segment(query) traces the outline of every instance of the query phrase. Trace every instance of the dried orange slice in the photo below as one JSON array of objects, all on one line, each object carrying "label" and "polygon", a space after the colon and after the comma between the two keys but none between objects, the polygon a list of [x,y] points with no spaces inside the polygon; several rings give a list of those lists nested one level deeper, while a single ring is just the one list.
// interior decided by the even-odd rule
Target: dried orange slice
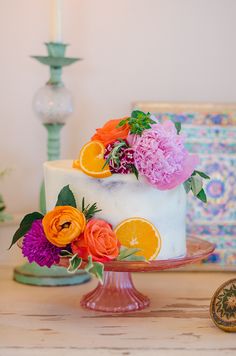
[{"label": "dried orange slice", "polygon": [[161,238],[159,232],[153,224],[144,218],[134,217],[135,218],[130,218],[123,221],[115,228],[115,232],[118,239],[122,245],[128,248],[138,248],[141,250],[135,255],[144,256],[147,260],[151,260],[155,259],[160,251],[161,245]]},{"label": "dried orange slice", "polygon": [[106,164],[104,168],[105,161],[106,162],[104,158],[105,148],[103,144],[99,141],[90,141],[81,148],[79,159],[78,168],[79,168],[86,174],[92,177],[97,178],[103,178],[111,176],[111,174],[108,164],[107,166]]}]

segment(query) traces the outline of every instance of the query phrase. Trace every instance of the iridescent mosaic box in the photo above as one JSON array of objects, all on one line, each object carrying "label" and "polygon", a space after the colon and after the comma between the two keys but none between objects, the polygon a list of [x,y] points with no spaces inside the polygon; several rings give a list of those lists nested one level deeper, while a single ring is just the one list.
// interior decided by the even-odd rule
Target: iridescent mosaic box
[{"label": "iridescent mosaic box", "polygon": [[211,179],[205,186],[208,198],[208,204],[204,204],[189,194],[188,198],[187,221],[187,229],[190,234],[198,235],[205,239],[216,244],[216,249],[214,254],[206,261],[194,268],[212,270],[220,269],[227,270],[236,270],[236,104],[201,104],[144,102],[137,102],[133,106],[143,111],[149,111],[156,114],[157,118],[161,120],[168,119],[182,123],[182,129],[186,136],[186,142],[190,151],[199,153],[201,163],[199,169],[210,175]]}]

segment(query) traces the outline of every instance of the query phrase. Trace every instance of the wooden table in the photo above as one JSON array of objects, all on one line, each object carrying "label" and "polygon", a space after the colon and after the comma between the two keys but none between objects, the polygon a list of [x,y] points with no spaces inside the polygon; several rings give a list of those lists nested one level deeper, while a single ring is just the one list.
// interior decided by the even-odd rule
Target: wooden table
[{"label": "wooden table", "polygon": [[12,269],[8,266],[0,266],[1,291],[0,298],[0,356],[63,356],[132,355],[138,356],[153,355],[181,355],[204,355],[236,355],[236,334],[224,332],[215,327],[209,316],[209,304],[212,294],[221,283],[236,276],[232,273],[161,272],[134,275],[134,281],[137,288],[151,298],[151,306],[143,311],[124,315],[111,315],[83,310],[80,306],[80,299],[83,294],[91,290],[96,284],[95,280],[81,286],[63,287],[37,287],[18,284],[12,280]]}]

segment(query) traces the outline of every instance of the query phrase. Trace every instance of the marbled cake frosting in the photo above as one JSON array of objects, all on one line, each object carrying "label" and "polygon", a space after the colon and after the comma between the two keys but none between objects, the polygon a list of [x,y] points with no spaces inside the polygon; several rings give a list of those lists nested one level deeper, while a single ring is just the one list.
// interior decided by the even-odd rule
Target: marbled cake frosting
[{"label": "marbled cake frosting", "polygon": [[69,185],[75,196],[79,207],[84,196],[87,204],[96,201],[99,209],[103,210],[95,216],[109,222],[114,227],[122,221],[132,217],[141,217],[146,219],[153,223],[160,232],[162,242],[162,246],[157,259],[166,259],[177,258],[185,255],[186,251],[185,217],[186,211],[186,194],[182,185],[170,190],[159,190],[146,183],[141,176],[138,181],[134,174],[116,174],[104,179],[93,178],[86,175],[79,170],[72,168],[72,161],[68,160],[59,160],[61,161],[44,162],[46,197],[47,211],[53,209],[57,201],[58,193],[64,186]]}]

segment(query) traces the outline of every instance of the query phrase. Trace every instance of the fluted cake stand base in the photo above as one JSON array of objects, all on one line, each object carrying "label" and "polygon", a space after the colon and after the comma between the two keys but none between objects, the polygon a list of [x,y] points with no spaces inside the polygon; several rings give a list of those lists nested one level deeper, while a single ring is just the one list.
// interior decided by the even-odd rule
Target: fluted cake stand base
[{"label": "fluted cake stand base", "polygon": [[150,302],[149,298],[137,291],[133,284],[132,278],[130,272],[120,272],[104,271],[104,284],[99,283],[97,287],[92,291],[83,297],[81,301],[81,305],[86,308],[98,311],[111,312],[116,313],[129,312],[143,309],[149,306]]}]

